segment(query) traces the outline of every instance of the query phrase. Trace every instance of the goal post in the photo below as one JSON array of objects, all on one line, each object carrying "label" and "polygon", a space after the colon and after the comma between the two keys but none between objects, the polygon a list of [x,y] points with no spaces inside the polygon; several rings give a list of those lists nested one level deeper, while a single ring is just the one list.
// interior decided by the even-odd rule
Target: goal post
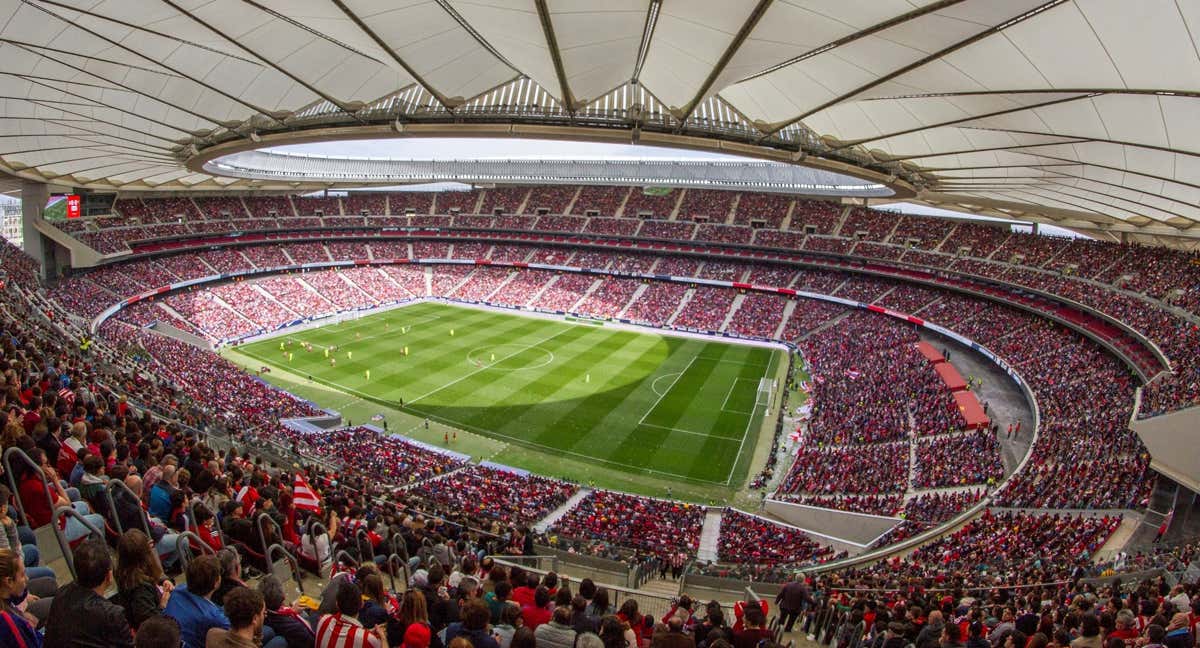
[{"label": "goal post", "polygon": [[757,390],[754,410],[757,411],[759,407],[762,407],[764,412],[769,411],[771,400],[775,392],[776,384],[773,378],[764,377],[760,379]]}]

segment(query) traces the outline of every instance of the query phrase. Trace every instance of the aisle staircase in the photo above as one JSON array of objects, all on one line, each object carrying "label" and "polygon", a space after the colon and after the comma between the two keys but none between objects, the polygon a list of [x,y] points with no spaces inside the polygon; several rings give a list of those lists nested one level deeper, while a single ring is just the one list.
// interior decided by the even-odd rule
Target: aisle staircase
[{"label": "aisle staircase", "polygon": [[721,522],[724,512],[724,508],[708,507],[702,529],[697,556],[697,560],[708,562],[716,562],[718,558],[719,539]]},{"label": "aisle staircase", "polygon": [[587,488],[580,488],[573,496],[534,525],[533,530],[537,533],[543,533],[576,506],[585,498],[592,493],[592,490]]}]

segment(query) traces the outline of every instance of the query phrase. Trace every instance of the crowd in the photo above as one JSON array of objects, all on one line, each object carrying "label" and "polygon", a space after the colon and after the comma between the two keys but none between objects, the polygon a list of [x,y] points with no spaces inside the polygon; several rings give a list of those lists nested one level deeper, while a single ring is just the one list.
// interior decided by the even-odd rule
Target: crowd
[{"label": "crowd", "polygon": [[874,495],[905,491],[908,481],[909,455],[908,443],[890,442],[864,445],[834,447],[822,449],[814,446],[802,446],[796,454],[793,466],[779,487],[779,491],[785,493]]},{"label": "crowd", "polygon": [[999,443],[994,433],[986,428],[917,442],[915,450],[916,454],[915,469],[912,480],[914,486],[918,488],[936,488],[998,483],[1004,473],[999,451]]},{"label": "crowd", "polygon": [[477,528],[490,529],[498,533],[509,527],[529,527],[566,502],[578,489],[572,484],[515,470],[477,465],[472,465],[444,478],[425,483],[418,489],[412,489],[405,494],[422,509],[456,511],[471,519]]},{"label": "crowd", "polygon": [[721,519],[720,535],[718,541],[718,557],[721,562],[734,563],[747,563],[755,565],[790,565],[797,568],[845,557],[828,546],[821,544],[800,529],[784,525],[730,508],[726,509]]},{"label": "crowd", "polygon": [[676,551],[694,554],[699,544],[699,538],[705,515],[704,506],[674,501],[648,498],[602,490],[594,490],[556,522],[553,529],[560,536],[577,539],[597,540],[657,553]]},{"label": "crowd", "polygon": [[982,487],[963,490],[919,492],[909,497],[904,503],[903,509],[897,514],[903,521],[876,540],[872,546],[881,547],[899,542],[946,522],[981,501],[987,492]]},{"label": "crowd", "polygon": [[694,289],[691,299],[687,301],[679,311],[674,321],[675,326],[684,327],[708,331],[719,331],[726,320],[737,294],[734,290],[726,288],[718,288],[699,286]]}]

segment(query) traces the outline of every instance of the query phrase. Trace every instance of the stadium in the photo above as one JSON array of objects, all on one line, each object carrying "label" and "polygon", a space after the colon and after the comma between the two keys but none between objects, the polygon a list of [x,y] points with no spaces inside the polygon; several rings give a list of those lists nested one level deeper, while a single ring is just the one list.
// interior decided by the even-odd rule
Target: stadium
[{"label": "stadium", "polygon": [[544,648],[1109,648],[1194,646],[1200,626],[1197,496],[1200,491],[1200,112],[1200,13],[1186,2],[1073,0],[826,3],[814,0],[370,1],[0,0],[0,208],[0,403],[4,404],[0,646]]}]

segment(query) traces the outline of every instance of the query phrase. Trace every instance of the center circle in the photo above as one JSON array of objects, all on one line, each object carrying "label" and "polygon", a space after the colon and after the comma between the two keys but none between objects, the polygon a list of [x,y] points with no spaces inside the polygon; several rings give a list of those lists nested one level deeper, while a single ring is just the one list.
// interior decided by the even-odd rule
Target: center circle
[{"label": "center circle", "polygon": [[[479,347],[468,352],[466,357],[467,362],[479,368],[495,369],[503,371],[517,371],[541,368],[550,364],[554,359],[553,353],[536,345],[506,344]],[[496,365],[528,350],[534,350],[538,353],[533,355],[538,359],[527,363],[523,366],[508,368],[497,368]]]}]

